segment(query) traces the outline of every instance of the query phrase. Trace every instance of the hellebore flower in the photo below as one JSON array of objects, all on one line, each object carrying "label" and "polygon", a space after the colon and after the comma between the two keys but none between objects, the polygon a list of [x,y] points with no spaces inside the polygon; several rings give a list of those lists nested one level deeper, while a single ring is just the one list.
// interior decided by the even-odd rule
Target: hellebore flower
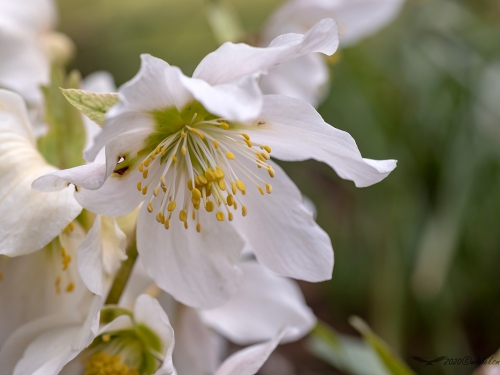
[{"label": "hellebore flower", "polygon": [[29,122],[25,103],[19,95],[5,90],[0,90],[0,215],[2,219],[2,224],[0,228],[0,253],[12,257],[31,253],[44,247],[62,232],[76,217],[81,212],[81,207],[75,199],[74,194],[75,186],[66,186],[60,191],[46,194],[31,190],[32,181],[40,176],[57,170],[48,164],[37,150],[36,143],[31,126]]},{"label": "hellebore flower", "polygon": [[311,281],[330,279],[333,265],[333,254],[329,237],[314,221],[309,211],[303,206],[300,192],[286,175],[270,158],[270,154],[280,159],[294,161],[312,158],[327,163],[343,178],[353,180],[358,187],[368,186],[384,179],[395,167],[395,160],[376,161],[362,158],[351,136],[326,124],[313,107],[302,101],[284,96],[262,95],[255,80],[273,66],[311,52],[334,53],[338,44],[336,24],[331,20],[322,20],[304,35],[288,34],[276,38],[268,48],[256,48],[243,44],[226,43],[200,62],[191,79],[178,69],[148,55],[143,55],[139,74],[119,89],[120,102],[108,111],[105,124],[86,156],[90,161],[106,146],[106,165],[92,164],[50,174],[35,181],[32,188],[43,191],[58,190],[70,182],[81,187],[75,196],[83,206],[97,213],[112,216],[125,215],[144,201],[137,223],[137,243],[145,268],[159,286],[180,301],[193,307],[208,308],[220,305],[236,292],[241,272],[235,264],[245,244],[253,250],[259,262],[280,275]]},{"label": "hellebore flower", "polygon": [[[260,45],[264,46],[278,36],[284,33],[303,33],[320,20],[326,17],[333,18],[339,26],[340,42],[340,47],[352,46],[367,37],[373,34],[391,22],[396,16],[400,10],[404,0],[290,0],[280,7],[267,21],[260,36]],[[325,96],[329,80],[329,74],[327,65],[322,56],[316,53],[311,53],[280,65],[261,78],[261,87],[264,93],[285,95],[301,99],[315,106],[319,104]]]}]

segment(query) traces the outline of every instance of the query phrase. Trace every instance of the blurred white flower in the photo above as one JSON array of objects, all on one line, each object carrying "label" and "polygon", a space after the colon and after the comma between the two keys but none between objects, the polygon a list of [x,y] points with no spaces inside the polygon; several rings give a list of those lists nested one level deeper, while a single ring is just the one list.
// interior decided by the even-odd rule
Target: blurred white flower
[{"label": "blurred white flower", "polygon": [[[143,55],[140,73],[119,90],[120,102],[108,112],[104,128],[86,154],[91,160],[106,146],[106,166],[93,164],[53,173],[34,182],[33,187],[44,192],[65,187],[68,181],[80,187],[76,196],[81,204],[92,211],[109,216],[125,215],[145,200],[138,219],[137,236],[138,248],[146,269],[160,287],[188,306],[208,308],[220,305],[236,292],[241,272],[235,264],[245,243],[251,247],[260,263],[281,275],[312,281],[330,279],[333,265],[333,253],[328,236],[314,221],[309,211],[303,206],[300,192],[279,167],[270,160],[270,153],[283,160],[302,160],[313,158],[329,164],[342,178],[353,180],[358,187],[369,186],[385,178],[396,166],[395,160],[376,161],[362,158],[351,136],[328,125],[310,104],[283,96],[263,96],[255,79],[269,68],[310,52],[333,53],[337,46],[336,24],[331,20],[322,20],[304,35],[292,34],[280,36],[267,48],[256,48],[241,44],[227,43],[201,61],[192,78],[184,76],[179,69],[148,55]],[[232,213],[241,209],[241,217]]]},{"label": "blurred white flower", "polygon": [[12,90],[22,95],[27,102],[30,110],[30,118],[34,127],[35,135],[39,136],[44,130],[42,123],[42,111],[43,97],[39,86],[49,84],[51,62],[63,63],[69,60],[73,53],[73,46],[71,41],[64,35],[53,31],[56,23],[56,9],[53,0],[1,0],[0,5],[0,87]]},{"label": "blurred white flower", "polygon": [[[283,5],[269,18],[260,36],[260,45],[265,46],[276,37],[284,33],[303,33],[320,20],[326,18],[333,18],[339,26],[340,42],[341,47],[351,46],[378,31],[394,19],[400,10],[404,0],[290,0]],[[267,75],[262,77],[261,86],[264,93],[285,95],[301,99],[315,106],[319,105],[327,92],[329,77],[328,67],[322,55],[312,53],[283,64],[269,71]]]},{"label": "blurred white flower", "polygon": [[57,170],[48,164],[37,150],[36,143],[28,118],[26,107],[22,98],[17,94],[4,90],[0,90],[0,214],[2,221],[0,228],[0,253],[12,257],[31,253],[44,247],[62,232],[76,217],[81,212],[81,207],[75,199],[73,186],[66,186],[61,191],[45,194],[32,190],[31,183],[40,176]]}]

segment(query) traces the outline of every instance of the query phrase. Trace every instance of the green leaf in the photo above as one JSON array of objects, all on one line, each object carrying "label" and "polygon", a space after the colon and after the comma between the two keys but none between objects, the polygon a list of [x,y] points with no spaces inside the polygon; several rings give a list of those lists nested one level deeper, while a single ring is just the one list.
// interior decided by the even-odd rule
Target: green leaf
[{"label": "green leaf", "polygon": [[363,320],[356,316],[354,316],[349,319],[349,323],[362,335],[365,340],[375,351],[391,375],[415,375],[415,373],[399,358],[381,338],[377,336]]},{"label": "green leaf", "polygon": [[308,348],[314,355],[338,369],[349,374],[358,375],[390,375],[386,368],[372,347],[360,338],[339,334],[332,328],[323,323],[319,322],[314,329],[308,342]]},{"label": "green leaf", "polygon": [[91,120],[101,126],[104,124],[105,114],[111,107],[118,103],[119,99],[118,94],[114,93],[95,93],[77,89],[60,89],[68,101]]}]

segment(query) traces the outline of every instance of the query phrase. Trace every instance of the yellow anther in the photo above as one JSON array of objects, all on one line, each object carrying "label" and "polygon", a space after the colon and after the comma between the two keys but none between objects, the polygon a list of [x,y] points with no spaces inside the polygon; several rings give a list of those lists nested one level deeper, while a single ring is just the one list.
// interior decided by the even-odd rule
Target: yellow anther
[{"label": "yellow anther", "polygon": [[70,231],[73,231],[74,229],[74,223],[72,222],[70,222],[68,226]]},{"label": "yellow anther", "polygon": [[165,194],[167,191],[166,187],[162,186],[162,189]]},{"label": "yellow anther", "polygon": [[233,214],[230,212],[228,212],[228,220],[231,221],[233,220]]},{"label": "yellow anther", "polygon": [[140,163],[138,168],[140,172],[143,172],[144,171],[144,167],[142,163]]},{"label": "yellow anther", "polygon": [[130,367],[123,363],[119,355],[112,355],[105,352],[99,352],[92,355],[89,359],[85,366],[85,370],[84,375],[102,375],[106,374],[121,375],[139,375],[139,373],[135,367]]},{"label": "yellow anther", "polygon": [[258,186],[258,189],[262,196],[263,194],[264,196],[264,189],[263,191],[262,187]]},{"label": "yellow anther", "polygon": [[212,212],[214,210],[215,206],[213,201],[210,200],[206,202],[205,207],[206,211],[208,212]]},{"label": "yellow anther", "polygon": [[260,154],[262,153],[256,152],[256,155],[258,159],[259,160],[263,162],[265,161],[264,157]]},{"label": "yellow anther", "polygon": [[223,169],[221,167],[217,166],[216,167],[216,168],[214,172],[214,174],[216,178],[216,179],[220,179],[224,178],[225,175]]},{"label": "yellow anther", "polygon": [[196,220],[196,211],[193,210],[192,215],[192,220]]},{"label": "yellow anther", "polygon": [[167,208],[169,212],[170,212],[174,211],[176,207],[176,203],[175,201],[171,201],[168,205]]},{"label": "yellow anther", "polygon": [[207,169],[205,172],[205,176],[208,182],[213,182],[215,180],[215,176],[212,170],[211,169]]},{"label": "yellow anther", "polygon": [[275,172],[273,168],[270,166],[268,166],[267,170],[270,177],[273,178],[275,176]]},{"label": "yellow anther", "polygon": [[253,144],[251,140],[245,140],[245,142],[247,145],[247,146],[251,148],[253,145]]},{"label": "yellow anther", "polygon": [[224,191],[226,190],[226,185],[225,181],[221,179],[221,180],[218,181],[218,185],[221,190]]},{"label": "yellow anther", "polygon": [[237,191],[236,183],[232,182],[231,185],[233,195],[235,195]]},{"label": "yellow anther", "polygon": [[161,152],[162,157],[164,154],[165,156],[166,151],[166,147],[162,147]]},{"label": "yellow anther", "polygon": [[271,194],[272,190],[272,186],[270,184],[266,184],[266,192],[269,194]]},{"label": "yellow anther", "polygon": [[147,158],[143,163],[145,167],[148,167],[151,160],[152,159]]},{"label": "yellow anther", "polygon": [[145,180],[148,176],[148,171],[150,170],[147,169],[143,171],[143,177]]},{"label": "yellow anther", "polygon": [[74,290],[75,286],[73,282],[71,282],[67,285],[66,290],[66,292],[70,293]]},{"label": "yellow anther", "polygon": [[187,212],[185,210],[181,210],[179,213],[179,220],[183,222],[185,222],[187,219]]},{"label": "yellow anther", "polygon": [[184,138],[186,134],[183,130],[181,133],[181,137],[183,137]]},{"label": "yellow anther", "polygon": [[71,260],[71,257],[69,256],[64,256],[62,259],[63,268],[61,269],[65,270],[67,269]]},{"label": "yellow anther", "polygon": [[228,130],[229,129],[229,125],[225,122],[221,122],[220,125],[226,130]]},{"label": "yellow anther", "polygon": [[186,221],[184,221],[184,228],[187,229],[188,229],[188,222]]},{"label": "yellow anther", "polygon": [[226,157],[231,160],[235,159],[235,157],[233,153],[229,151],[226,152]]},{"label": "yellow anther", "polygon": [[192,197],[197,199],[198,200],[200,199],[202,195],[199,189],[195,188],[191,190],[192,194]]},{"label": "yellow anther", "polygon": [[271,148],[269,146],[265,145],[261,147],[269,153],[271,153]]},{"label": "yellow anther", "polygon": [[240,134],[247,140],[250,140],[250,137],[245,133]]},{"label": "yellow anther", "polygon": [[152,213],[153,211],[153,207],[151,202],[149,202],[147,206],[147,208],[148,212]]},{"label": "yellow anther", "polygon": [[175,154],[171,156],[173,157],[172,158],[174,162],[178,162],[178,159]]},{"label": "yellow anther", "polygon": [[194,128],[190,129],[190,131],[196,134],[202,139],[204,139],[205,138],[203,134],[196,129],[192,129]]},{"label": "yellow anther", "polygon": [[237,181],[236,182],[236,187],[243,193],[241,194],[245,194],[245,185],[243,181],[239,180]]},{"label": "yellow anther", "polygon": [[164,228],[168,230],[169,228],[169,220],[166,220],[164,224]]},{"label": "yellow anther", "polygon": [[157,196],[159,195],[160,186],[158,186],[154,188],[153,193],[156,197]]},{"label": "yellow anther", "polygon": [[161,149],[162,149],[161,145],[158,145],[155,150],[156,155],[157,154],[160,154],[161,153]]},{"label": "yellow anther", "polygon": [[138,191],[141,191],[142,189],[142,183],[140,182],[138,182],[137,187]]},{"label": "yellow anther", "polygon": [[148,186],[145,186],[142,190],[142,194],[145,195],[146,195],[148,190]]},{"label": "yellow anther", "polygon": [[262,157],[266,160],[269,160],[270,158],[270,156],[268,152],[264,150],[264,151],[261,152]]},{"label": "yellow anther", "polygon": [[224,213],[220,211],[219,210],[216,214],[216,217],[218,221],[224,221],[225,217]]},{"label": "yellow anther", "polygon": [[61,247],[61,253],[63,258],[67,256],[66,249],[63,247]]},{"label": "yellow anther", "polygon": [[161,223],[162,222],[161,218],[162,220],[162,214],[160,211],[156,216],[156,218],[157,222]]},{"label": "yellow anther", "polygon": [[243,205],[242,206],[242,215],[244,218],[247,214],[247,207]]},{"label": "yellow anther", "polygon": [[238,207],[238,205],[236,201],[235,200],[233,206],[233,207],[236,211]]},{"label": "yellow anther", "polygon": [[111,338],[112,337],[108,334],[104,334],[103,336],[102,334],[102,340],[105,342],[109,342]]},{"label": "yellow anther", "polygon": [[217,149],[219,148],[219,144],[218,144],[217,140],[214,139],[213,142],[214,147]]},{"label": "yellow anther", "polygon": [[165,177],[163,174],[160,178],[160,181],[163,186],[166,186],[166,182]]},{"label": "yellow anther", "polygon": [[230,207],[231,206],[234,204],[234,198],[233,196],[229,194],[227,197],[227,203]]},{"label": "yellow anther", "polygon": [[200,223],[197,223],[196,228],[197,232],[200,233],[201,231],[201,227]]},{"label": "yellow anther", "polygon": [[186,147],[183,146],[181,149],[181,154],[184,155],[185,155],[186,151]]},{"label": "yellow anther", "polygon": [[205,185],[209,182],[208,181],[205,177],[205,176],[200,175],[195,178],[195,181],[198,186],[199,185]]}]

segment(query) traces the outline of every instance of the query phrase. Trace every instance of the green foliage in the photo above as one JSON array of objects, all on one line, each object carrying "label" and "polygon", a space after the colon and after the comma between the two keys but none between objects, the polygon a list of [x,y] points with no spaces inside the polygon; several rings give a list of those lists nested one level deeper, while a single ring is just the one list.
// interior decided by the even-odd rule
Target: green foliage
[{"label": "green foliage", "polygon": [[101,126],[104,124],[105,116],[106,112],[113,106],[118,103],[119,99],[118,94],[112,93],[94,93],[76,89],[60,89],[68,101],[91,120]]},{"label": "green foliage", "polygon": [[46,134],[39,139],[38,144],[39,150],[49,163],[61,169],[74,167],[83,164],[83,160],[82,155],[85,144],[85,131],[80,114],[71,104],[69,104],[60,91],[60,87],[65,88],[79,88],[81,79],[80,74],[76,71],[72,71],[66,76],[64,71],[61,67],[53,66],[51,73],[51,81],[49,85],[42,87],[45,100],[45,121],[48,126],[48,130]]}]

